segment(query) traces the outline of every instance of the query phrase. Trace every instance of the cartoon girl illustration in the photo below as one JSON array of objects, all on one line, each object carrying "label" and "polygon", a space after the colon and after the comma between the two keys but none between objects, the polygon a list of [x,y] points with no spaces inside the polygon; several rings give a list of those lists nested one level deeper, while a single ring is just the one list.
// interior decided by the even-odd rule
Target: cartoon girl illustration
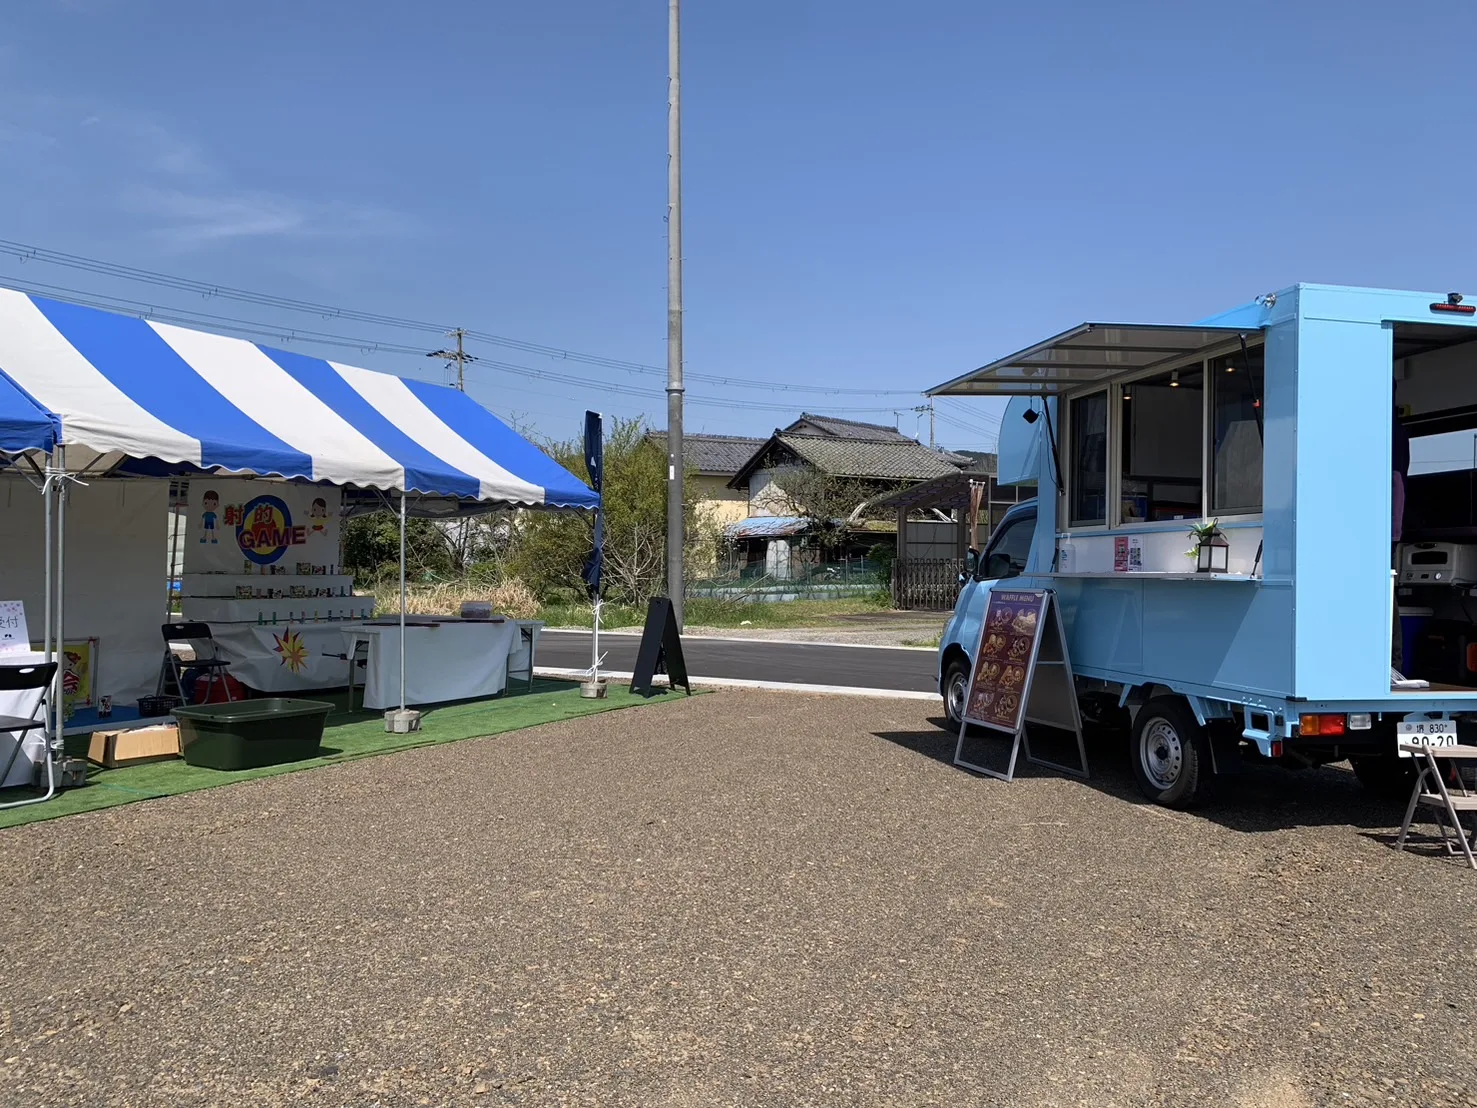
[{"label": "cartoon girl illustration", "polygon": [[219,500],[217,492],[213,490],[207,490],[202,497],[202,513],[201,517],[202,531],[200,543],[217,544],[216,530],[217,512],[219,505]]},{"label": "cartoon girl illustration", "polygon": [[327,516],[327,510],[326,501],[321,498],[314,498],[309,513],[309,518],[312,522],[311,531],[315,533],[323,533],[325,529],[325,523]]}]

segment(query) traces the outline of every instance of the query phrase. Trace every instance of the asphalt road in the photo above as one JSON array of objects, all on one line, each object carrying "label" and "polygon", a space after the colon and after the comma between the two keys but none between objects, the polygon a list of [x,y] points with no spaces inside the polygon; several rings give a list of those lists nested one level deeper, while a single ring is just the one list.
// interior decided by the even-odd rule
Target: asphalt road
[{"label": "asphalt road", "polygon": [[[691,637],[683,639],[684,655],[690,676],[925,692],[937,692],[935,673],[936,654],[932,651],[751,640],[710,639]],[[545,630],[539,640],[537,660],[539,667],[576,669],[589,667],[591,635],[585,631]],[[630,672],[635,665],[640,635],[602,633],[601,642],[605,671]]]}]

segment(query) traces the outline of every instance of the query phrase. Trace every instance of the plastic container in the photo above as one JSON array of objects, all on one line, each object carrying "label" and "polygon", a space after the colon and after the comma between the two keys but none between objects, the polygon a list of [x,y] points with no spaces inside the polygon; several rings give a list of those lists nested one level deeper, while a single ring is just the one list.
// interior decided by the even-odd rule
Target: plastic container
[{"label": "plastic container", "polygon": [[181,707],[173,711],[179,725],[182,758],[190,765],[223,770],[240,770],[304,760],[318,755],[326,719],[334,706],[326,702],[281,698],[262,699]]}]

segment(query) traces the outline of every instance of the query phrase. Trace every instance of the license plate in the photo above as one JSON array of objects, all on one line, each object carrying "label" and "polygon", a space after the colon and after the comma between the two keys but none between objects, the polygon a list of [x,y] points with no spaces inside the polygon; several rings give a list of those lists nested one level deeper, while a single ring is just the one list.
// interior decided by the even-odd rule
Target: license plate
[{"label": "license plate", "polygon": [[[1458,745],[1458,740],[1455,720],[1421,720],[1419,721],[1403,722],[1397,723],[1397,742],[1401,744],[1424,745],[1441,747]],[[1409,753],[1400,749],[1399,754],[1404,757],[1411,757]]]}]

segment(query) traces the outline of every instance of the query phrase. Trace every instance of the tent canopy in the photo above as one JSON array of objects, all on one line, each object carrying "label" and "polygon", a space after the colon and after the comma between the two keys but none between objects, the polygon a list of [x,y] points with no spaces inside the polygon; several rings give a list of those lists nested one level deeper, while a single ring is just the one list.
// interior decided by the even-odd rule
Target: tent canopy
[{"label": "tent canopy", "polygon": [[0,289],[0,452],[47,451],[57,444],[84,448],[103,458],[148,460],[152,471],[185,474],[202,470],[330,483],[529,507],[595,508],[600,498],[581,481],[462,392],[225,337]]}]

